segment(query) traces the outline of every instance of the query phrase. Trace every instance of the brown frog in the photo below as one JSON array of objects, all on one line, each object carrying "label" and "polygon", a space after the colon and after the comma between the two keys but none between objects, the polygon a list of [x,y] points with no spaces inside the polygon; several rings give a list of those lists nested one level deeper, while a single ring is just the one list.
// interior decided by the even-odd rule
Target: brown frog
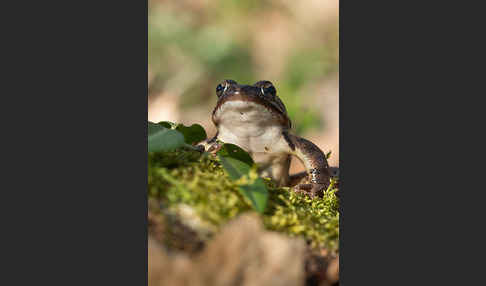
[{"label": "brown frog", "polygon": [[[212,114],[212,120],[218,131],[214,137],[199,144],[208,152],[215,152],[221,148],[220,141],[237,145],[249,153],[259,168],[259,172],[262,177],[270,177],[280,186],[294,186],[294,191],[307,194],[313,197],[321,194],[330,184],[331,172],[325,154],[313,143],[303,138],[290,134],[291,122],[287,114],[286,107],[277,95],[274,85],[269,81],[260,81],[252,85],[241,85],[233,80],[225,80],[217,86],[216,93],[218,100]],[[289,171],[291,156],[296,156],[305,166],[306,171],[289,177]]]}]

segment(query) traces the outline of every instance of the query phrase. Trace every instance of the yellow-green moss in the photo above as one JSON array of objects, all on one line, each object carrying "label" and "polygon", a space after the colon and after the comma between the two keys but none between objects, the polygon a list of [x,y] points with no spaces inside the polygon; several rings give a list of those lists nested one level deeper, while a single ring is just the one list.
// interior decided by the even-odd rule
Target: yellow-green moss
[{"label": "yellow-green moss", "polygon": [[[232,218],[244,212],[253,211],[250,202],[238,192],[237,184],[229,179],[220,165],[218,159],[208,154],[201,156],[195,151],[175,151],[168,153],[149,153],[148,168],[148,196],[159,201],[162,208],[170,208],[182,204],[191,206],[202,220],[217,228]],[[265,227],[271,230],[287,233],[291,236],[301,236],[309,240],[314,247],[326,247],[331,250],[338,249],[339,225],[338,200],[335,195],[337,189],[333,188],[325,193],[323,198],[310,199],[306,196],[297,194],[286,188],[277,188],[268,180],[264,180],[269,190],[269,198],[266,210],[262,216]]]}]

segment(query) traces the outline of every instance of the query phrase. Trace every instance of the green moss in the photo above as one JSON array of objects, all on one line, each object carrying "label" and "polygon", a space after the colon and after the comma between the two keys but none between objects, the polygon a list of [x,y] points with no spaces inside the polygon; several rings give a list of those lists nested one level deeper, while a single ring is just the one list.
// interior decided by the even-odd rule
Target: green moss
[{"label": "green moss", "polygon": [[[165,153],[149,153],[148,168],[148,194],[150,198],[158,200],[162,208],[171,208],[182,204],[191,206],[203,221],[217,228],[232,218],[244,212],[253,212],[250,202],[238,192],[237,184],[229,179],[220,165],[217,158],[206,153],[200,157],[198,152],[178,150],[173,152]],[[267,229],[285,233],[291,236],[301,236],[309,240],[313,247],[325,247],[333,251],[338,248],[339,226],[338,200],[335,195],[337,189],[332,187],[326,192],[323,198],[310,199],[306,196],[297,194],[286,188],[277,188],[268,180],[264,180],[270,192],[266,210],[262,217],[264,225]]]}]

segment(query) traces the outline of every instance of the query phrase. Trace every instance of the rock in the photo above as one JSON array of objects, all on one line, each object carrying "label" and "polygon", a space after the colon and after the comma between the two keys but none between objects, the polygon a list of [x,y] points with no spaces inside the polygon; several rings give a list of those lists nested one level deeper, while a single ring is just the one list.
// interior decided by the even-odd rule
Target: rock
[{"label": "rock", "polygon": [[328,286],[333,286],[338,284],[339,278],[339,256],[325,249],[318,251],[308,248],[305,254],[305,265],[306,281],[306,285],[311,286],[311,285]]},{"label": "rock", "polygon": [[336,283],[339,279],[339,256],[337,256],[337,258],[331,261],[327,270],[327,278],[330,283]]},{"label": "rock", "polygon": [[191,219],[187,218],[189,216],[188,211],[174,211],[174,213],[167,211],[161,213],[154,211],[152,205],[153,201],[149,200],[148,225],[148,232],[150,237],[155,241],[165,246],[170,250],[179,250],[191,254],[199,252],[204,246],[204,238],[208,236],[208,230],[197,224],[200,221],[191,217]]},{"label": "rock", "polygon": [[243,215],[229,223],[211,240],[203,251],[192,258],[185,254],[178,253],[170,255],[150,238],[149,241],[149,286],[168,285],[212,285],[216,286],[231,285],[253,286],[266,285],[304,285],[305,280],[304,263],[305,244],[303,240],[289,238],[284,235],[264,230],[259,218],[253,215]]},{"label": "rock", "polygon": [[192,285],[188,284],[193,265],[188,256],[179,254],[170,255],[161,247],[157,243],[153,238],[149,238],[148,243],[148,286],[167,285]]}]

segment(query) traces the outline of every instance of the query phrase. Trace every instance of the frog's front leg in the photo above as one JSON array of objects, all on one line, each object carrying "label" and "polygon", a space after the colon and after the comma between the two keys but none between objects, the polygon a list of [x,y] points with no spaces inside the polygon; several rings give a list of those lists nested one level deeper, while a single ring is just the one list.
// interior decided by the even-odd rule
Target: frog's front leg
[{"label": "frog's front leg", "polygon": [[214,154],[222,148],[222,143],[217,140],[218,132],[215,136],[210,139],[205,140],[197,144],[196,147],[197,148],[202,152],[206,151]]},{"label": "frog's front leg", "polygon": [[324,190],[326,190],[330,184],[330,175],[329,166],[325,155],[320,148],[311,142],[303,138],[284,132],[284,137],[288,144],[290,149],[289,153],[297,157],[304,164],[308,177],[308,183],[301,183],[294,187],[294,191],[307,194],[313,197],[317,195],[321,196]]}]

